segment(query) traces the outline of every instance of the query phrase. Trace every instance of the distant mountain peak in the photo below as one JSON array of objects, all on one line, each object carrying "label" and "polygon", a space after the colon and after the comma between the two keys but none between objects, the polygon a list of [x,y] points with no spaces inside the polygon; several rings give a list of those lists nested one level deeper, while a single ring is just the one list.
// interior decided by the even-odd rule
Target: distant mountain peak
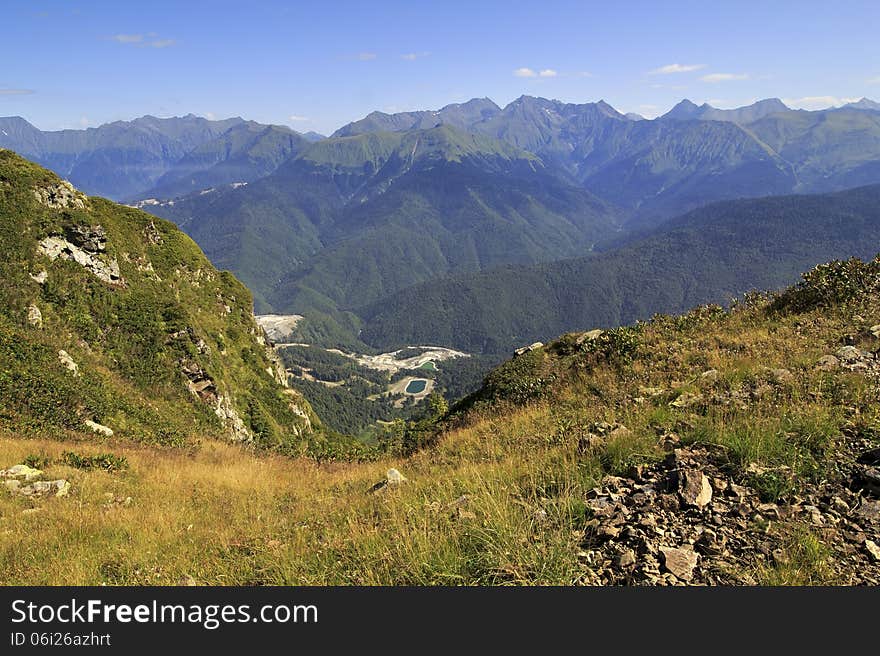
[{"label": "distant mountain peak", "polygon": [[864,97],[858,101],[849,103],[843,106],[847,108],[876,111],[880,111],[880,103]]},{"label": "distant mountain peak", "polygon": [[699,106],[687,99],[682,100],[660,118],[674,120],[709,120],[733,122],[739,124],[746,124],[774,113],[791,111],[779,98],[769,98],[756,101],[749,105],[732,109],[719,109],[706,102]]}]

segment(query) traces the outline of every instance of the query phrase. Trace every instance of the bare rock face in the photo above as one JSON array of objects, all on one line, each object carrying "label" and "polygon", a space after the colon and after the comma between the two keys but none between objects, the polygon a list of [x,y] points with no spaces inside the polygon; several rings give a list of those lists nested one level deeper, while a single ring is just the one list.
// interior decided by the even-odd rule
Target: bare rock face
[{"label": "bare rock face", "polygon": [[34,195],[37,201],[53,209],[86,209],[86,198],[84,194],[75,189],[71,183],[67,181],[61,181],[59,183],[40,188],[34,189]]},{"label": "bare rock face", "polygon": [[519,348],[514,351],[514,356],[519,356],[524,354],[538,349],[543,347],[545,345],[541,342],[536,342],[526,346]]},{"label": "bare rock face", "polygon": [[238,442],[253,441],[253,436],[239,415],[229,398],[221,394],[218,397],[214,409],[215,413],[232,436],[233,440]]},{"label": "bare rock face", "polygon": [[107,240],[105,230],[100,226],[77,226],[66,229],[64,236],[54,235],[45,238],[38,243],[38,251],[53,261],[60,258],[74,261],[88,270],[101,280],[110,284],[122,284],[118,262],[116,258],[107,258],[105,254]]},{"label": "bare rock face", "polygon": [[708,478],[702,472],[695,470],[684,470],[679,473],[679,493],[684,504],[702,509],[712,501],[712,488]]},{"label": "bare rock face", "polygon": [[698,554],[690,550],[679,548],[662,547],[659,549],[661,556],[662,564],[665,570],[671,573],[679,579],[686,582],[690,581],[693,577],[693,573],[698,563]]}]

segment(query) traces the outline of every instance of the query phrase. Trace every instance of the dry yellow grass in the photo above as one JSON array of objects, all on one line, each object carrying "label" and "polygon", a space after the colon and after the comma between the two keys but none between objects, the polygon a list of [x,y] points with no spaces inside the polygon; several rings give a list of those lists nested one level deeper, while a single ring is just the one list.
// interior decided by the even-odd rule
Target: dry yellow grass
[{"label": "dry yellow grass", "polygon": [[[126,457],[130,467],[124,472],[83,471],[60,465],[46,467],[47,477],[70,479],[73,491],[69,498],[30,500],[0,493],[0,573],[6,584],[175,584],[191,580],[207,584],[298,584],[569,583],[576,574],[573,559],[577,542],[571,517],[544,519],[523,493],[539,485],[535,472],[548,451],[516,456],[496,438],[534,430],[547,413],[534,409],[519,413],[504,430],[483,427],[450,433],[436,451],[409,458],[364,464],[325,463],[266,455],[233,445],[210,441],[192,450],[149,448],[115,443],[99,445],[61,443],[46,439],[19,439],[7,434],[0,437],[0,462],[10,465],[38,452],[56,460],[66,449],[85,455],[109,451]],[[401,469],[410,480],[400,487],[375,494],[365,492],[392,466]],[[470,497],[459,509],[453,502],[466,493]],[[130,496],[132,504],[116,503]]]}]

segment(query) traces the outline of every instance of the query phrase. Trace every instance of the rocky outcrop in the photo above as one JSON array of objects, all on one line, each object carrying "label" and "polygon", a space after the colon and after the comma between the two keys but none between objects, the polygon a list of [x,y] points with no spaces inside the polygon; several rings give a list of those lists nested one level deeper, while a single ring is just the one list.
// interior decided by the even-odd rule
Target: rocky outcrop
[{"label": "rocky outcrop", "polygon": [[87,197],[76,189],[69,181],[61,181],[56,184],[49,185],[45,187],[39,187],[34,189],[34,195],[37,201],[50,208],[55,209],[78,209],[82,210],[87,208]]},{"label": "rocky outcrop", "polygon": [[214,408],[215,413],[229,432],[233,440],[242,442],[253,440],[253,435],[248,428],[240,416],[229,398],[221,394],[217,398]]},{"label": "rocky outcrop", "polygon": [[72,260],[89,271],[101,280],[110,284],[123,284],[117,259],[107,257],[105,253],[107,240],[105,230],[100,226],[87,227],[83,225],[67,228],[64,235],[51,235],[41,240],[38,245],[39,252],[53,261],[59,258]]},{"label": "rocky outcrop", "polygon": [[534,351],[543,347],[545,345],[541,342],[536,342],[526,346],[519,348],[514,351],[514,356],[519,356],[529,352]]},{"label": "rocky outcrop", "polygon": [[6,470],[0,470],[0,480],[3,480],[3,487],[11,493],[22,496],[33,497],[50,496],[63,497],[69,493],[70,485],[68,481],[61,479],[49,481],[40,480],[43,476],[43,472],[24,464],[18,464]]},{"label": "rocky outcrop", "polygon": [[193,361],[186,360],[180,362],[181,370],[187,379],[187,387],[192,394],[199,397],[203,401],[210,404],[216,404],[219,394],[214,380],[199,364]]},{"label": "rocky outcrop", "polygon": [[75,378],[80,376],[78,364],[73,359],[65,350],[59,350],[58,353],[59,360],[63,366],[69,370]]}]

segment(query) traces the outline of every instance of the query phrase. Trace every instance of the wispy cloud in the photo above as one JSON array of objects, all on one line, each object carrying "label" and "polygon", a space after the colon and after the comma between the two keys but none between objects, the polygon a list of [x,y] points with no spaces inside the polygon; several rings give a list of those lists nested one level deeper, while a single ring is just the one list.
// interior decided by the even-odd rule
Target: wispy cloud
[{"label": "wispy cloud", "polygon": [[872,85],[876,85],[880,84],[880,76],[878,76],[867,80],[867,84]]},{"label": "wispy cloud", "polygon": [[648,72],[652,75],[664,75],[691,72],[705,68],[705,64],[686,64],[684,65],[675,63],[663,66]]},{"label": "wispy cloud", "polygon": [[311,120],[309,117],[297,115],[290,115],[287,119],[291,122],[307,122]]},{"label": "wispy cloud", "polygon": [[362,52],[357,54],[356,58],[360,61],[371,61],[377,59],[377,54],[370,52]]},{"label": "wispy cloud", "polygon": [[0,96],[13,96],[30,95],[35,93],[35,91],[30,89],[3,88],[0,88]]},{"label": "wispy cloud", "polygon": [[414,61],[418,59],[423,58],[430,56],[431,52],[420,52],[416,53],[408,53],[401,55],[401,59],[409,61]]},{"label": "wispy cloud", "polygon": [[127,44],[142,43],[144,39],[144,35],[140,34],[118,34],[110,37],[110,39],[120,43]]},{"label": "wispy cloud", "polygon": [[651,84],[651,89],[662,89],[679,90],[683,90],[687,89],[687,85],[677,85],[655,84]]},{"label": "wispy cloud", "polygon": [[841,106],[853,102],[857,102],[859,98],[840,97],[830,96],[810,96],[799,98],[784,98],[783,102],[790,107],[797,109],[815,110]]},{"label": "wispy cloud", "polygon": [[160,39],[156,33],[150,33],[146,34],[117,34],[107,38],[120,44],[131,45],[138,47],[165,48],[176,45],[175,39],[164,38]]},{"label": "wispy cloud", "polygon": [[714,73],[700,77],[700,80],[709,83],[717,83],[726,81],[741,80],[749,79],[749,74],[743,73],[739,74],[729,73]]},{"label": "wispy cloud", "polygon": [[518,77],[529,78],[541,77],[542,78],[552,78],[557,77],[561,74],[557,70],[548,68],[538,71],[528,67],[521,67],[513,71],[514,76]]}]

